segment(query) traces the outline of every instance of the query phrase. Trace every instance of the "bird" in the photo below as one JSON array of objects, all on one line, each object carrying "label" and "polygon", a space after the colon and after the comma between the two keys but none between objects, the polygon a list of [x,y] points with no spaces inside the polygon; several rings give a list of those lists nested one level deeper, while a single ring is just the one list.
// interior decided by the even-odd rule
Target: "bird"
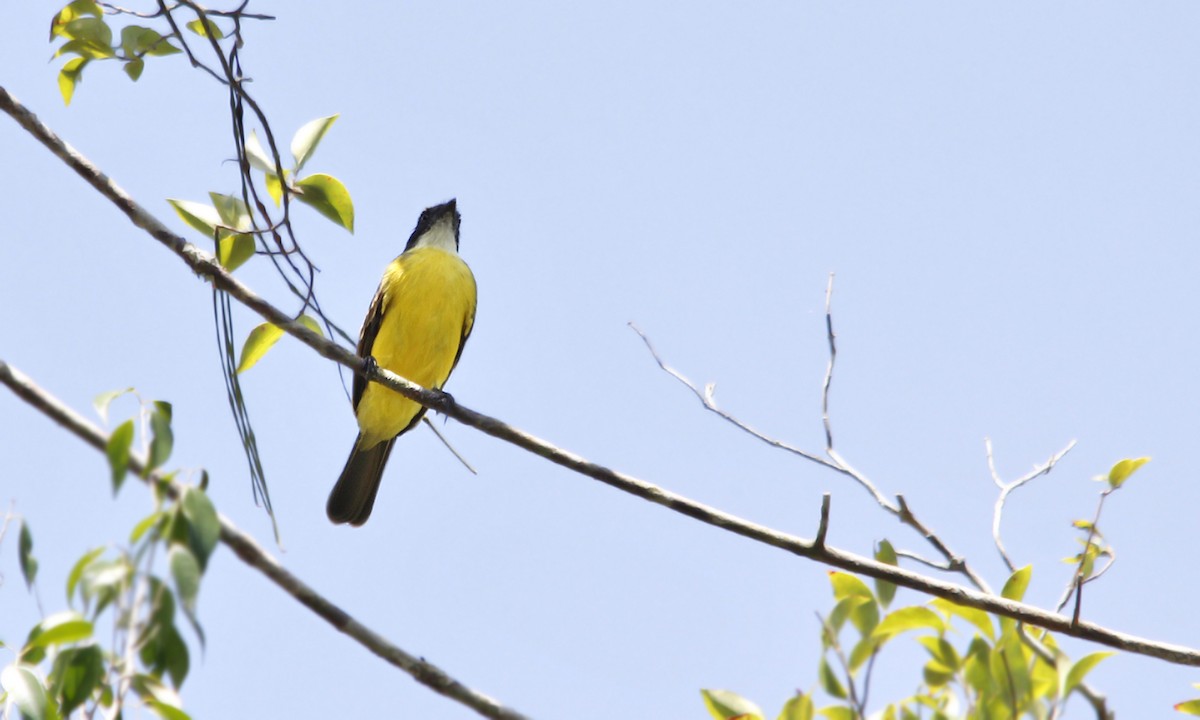
[{"label": "bird", "polygon": [[[440,390],[457,364],[474,325],[478,291],[473,273],[458,253],[461,218],[455,198],[447,202],[423,210],[403,252],[388,265],[367,312],[357,346],[357,354],[423,387]],[[327,516],[333,523],[360,526],[370,518],[386,462],[397,437],[412,429],[423,417],[427,408],[381,384],[371,383],[357,373],[353,380],[352,401],[359,429],[356,442],[327,502]]]}]

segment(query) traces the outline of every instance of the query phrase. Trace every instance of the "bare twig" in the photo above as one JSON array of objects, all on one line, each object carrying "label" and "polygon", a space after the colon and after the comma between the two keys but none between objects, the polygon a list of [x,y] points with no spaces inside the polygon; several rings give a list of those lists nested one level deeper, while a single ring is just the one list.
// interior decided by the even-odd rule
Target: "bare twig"
[{"label": "bare twig", "polygon": [[[403,650],[357,621],[346,612],[284,568],[252,538],[239,530],[223,515],[219,515],[221,541],[244,562],[266,576],[279,587],[337,629],[392,665],[407,673],[420,683],[475,710],[484,717],[520,720],[526,716],[501,705],[495,700],[467,687],[436,666]],[[108,442],[108,435],[88,420],[39,387],[27,376],[0,359],[0,381],[21,398],[103,454]],[[167,480],[161,472],[151,472],[147,484],[164,487],[168,495],[176,500],[182,493],[182,485]],[[143,478],[146,468],[144,457],[135,454],[129,461],[129,470],[135,477]]]},{"label": "bare twig", "polygon": [[1042,464],[1037,466],[1025,475],[1009,483],[1003,481],[996,470],[991,439],[987,438],[985,442],[987,461],[991,476],[1000,491],[994,507],[992,532],[994,543],[1010,573],[1015,572],[1017,568],[1010,558],[1005,549],[1002,542],[1000,529],[1003,510],[1008,497],[1013,491],[1038,477],[1049,473],[1061,459],[1075,447],[1077,440],[1071,440],[1065,447]]},{"label": "bare twig", "polygon": [[813,542],[814,547],[820,548],[824,547],[829,525],[831,498],[831,494],[827,492],[822,495],[822,501],[820,511],[819,527]]}]

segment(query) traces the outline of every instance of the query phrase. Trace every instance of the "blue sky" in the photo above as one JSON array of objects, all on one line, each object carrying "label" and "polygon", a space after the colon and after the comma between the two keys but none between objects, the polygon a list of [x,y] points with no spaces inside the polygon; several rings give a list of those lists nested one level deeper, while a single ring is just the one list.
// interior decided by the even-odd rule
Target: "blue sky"
[{"label": "blue sky", "polygon": [[[1077,551],[1072,519],[1091,516],[1099,486],[1089,481],[1123,456],[1155,458],[1107,506],[1101,526],[1119,553],[1115,568],[1085,596],[1084,617],[1135,634],[1200,647],[1189,561],[1197,539],[1198,277],[1200,10],[1192,4],[1054,3],[342,3],[255,3],[278,20],[248,26],[244,60],[254,93],[284,137],[308,119],[342,113],[307,169],[341,177],[357,203],[353,237],[303,207],[295,212],[300,240],[322,270],[317,289],[329,314],[356,330],[385,264],[401,250],[421,208],[457,196],[463,216],[462,252],[480,284],[477,325],[448,389],[461,401],[590,458],[767,525],[811,537],[822,491],[834,494],[830,543],[867,555],[880,537],[916,551],[925,547],[843,478],[766,448],[710,415],[656,365],[625,323],[637,321],[668,362],[699,383],[715,381],[722,406],[766,432],[819,451],[825,280],[833,271],[840,354],[832,410],[838,449],[889,494],[904,493],[917,512],[998,587],[1006,576],[989,537],[995,489],[987,473],[983,438],[993,438],[1000,472],[1011,480],[1076,438],[1080,443],[1056,472],[1013,495],[1004,523],[1006,545],[1018,563],[1035,565],[1029,600],[1051,606],[1071,572],[1059,559]],[[774,713],[795,688],[814,687],[819,648],[816,614],[832,607],[825,569],[633,499],[451,422],[443,430],[481,472],[472,477],[423,429],[397,442],[372,521],[357,531],[328,525],[323,504],[355,437],[354,419],[332,365],[287,339],[243,380],[286,546],[282,562],[372,628],[473,686],[534,717],[701,717],[700,687],[739,690]],[[98,392],[128,386],[175,405],[176,465],[209,471],[217,507],[268,544],[269,525],[254,503],[221,382],[206,286],[8,120],[0,121],[0,311],[3,358],[81,411]],[[115,67],[90,67],[70,109],[59,98],[46,30],[57,3],[27,2],[10,6],[0,56],[0,82],[152,211],[181,230],[165,201],[236,189],[223,90],[176,56],[151,63],[137,85]],[[352,644],[221,551],[200,593],[208,647],[182,692],[195,717],[367,715],[473,717]],[[47,610],[63,606],[61,582],[75,559],[94,544],[120,541],[150,506],[149,494],[131,485],[112,501],[103,459],[13,398],[0,393],[0,493],[33,527]],[[1108,659],[1091,677],[1121,716],[1168,717],[1200,673],[1134,657]],[[0,547],[0,639],[17,642],[38,618],[7,537]],[[901,653],[881,665],[872,699],[902,699],[920,681]],[[238,270],[243,280],[288,310],[290,299],[261,261]],[[239,333],[259,322],[239,311]],[[1066,642],[1073,657],[1098,648]]]}]

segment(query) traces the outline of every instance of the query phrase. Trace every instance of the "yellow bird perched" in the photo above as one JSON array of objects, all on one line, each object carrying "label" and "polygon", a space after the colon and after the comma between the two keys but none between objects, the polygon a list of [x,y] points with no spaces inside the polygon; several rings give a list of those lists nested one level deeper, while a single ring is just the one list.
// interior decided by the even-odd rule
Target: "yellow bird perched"
[{"label": "yellow bird perched", "polygon": [[[363,324],[357,349],[361,357],[373,357],[378,365],[426,388],[440,389],[456,365],[474,323],[477,295],[473,273],[458,254],[460,217],[454,200],[424,210],[403,252],[387,267]],[[348,460],[327,502],[327,515],[332,522],[361,526],[370,516],[386,462],[396,438],[414,427],[424,416],[426,408],[384,386],[355,375],[352,398],[360,431]]]}]

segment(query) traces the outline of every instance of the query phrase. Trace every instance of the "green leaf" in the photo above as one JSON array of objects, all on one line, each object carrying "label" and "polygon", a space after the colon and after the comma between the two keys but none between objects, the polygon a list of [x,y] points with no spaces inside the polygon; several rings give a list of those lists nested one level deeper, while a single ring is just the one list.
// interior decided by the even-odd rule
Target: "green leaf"
[{"label": "green leaf", "polygon": [[80,80],[84,68],[90,60],[85,57],[77,57],[67,61],[61,69],[58,76],[58,85],[65,105],[69,106],[76,86]]},{"label": "green leaf", "polygon": [[1077,687],[1082,683],[1086,675],[1097,665],[1105,659],[1116,653],[1109,651],[1091,653],[1073,664],[1068,672],[1063,692],[1064,696],[1068,695]]},{"label": "green leaf", "polygon": [[120,390],[109,391],[98,395],[93,399],[93,406],[103,423],[107,425],[108,421],[107,413],[109,406],[113,400],[122,395],[133,392],[133,387]]},{"label": "green leaf", "polygon": [[188,520],[189,544],[202,570],[206,568],[208,559],[218,543],[220,532],[220,524],[217,513],[209,497],[201,489],[189,487],[184,490],[180,503],[184,517]]},{"label": "green leaf", "polygon": [[311,156],[320,142],[334,122],[338,119],[339,113],[330,116],[319,118],[311,121],[302,126],[294,135],[291,144],[291,151],[295,160],[294,170],[297,174]]},{"label": "green leaf", "polygon": [[1200,699],[1195,699],[1176,704],[1172,707],[1178,712],[1195,716],[1200,716]]},{"label": "green leaf", "polygon": [[50,33],[50,41],[53,41],[55,37],[64,36],[66,32],[66,27],[68,23],[77,18],[88,16],[99,18],[103,16],[103,9],[93,0],[75,0],[66,6],[53,18]]},{"label": "green leaf", "polygon": [[959,669],[962,662],[954,646],[942,637],[930,636],[923,636],[916,639],[920,644],[925,647],[933,659],[950,671],[955,671]]},{"label": "green leaf", "polygon": [[851,673],[856,672],[861,665],[875,655],[886,641],[873,637],[869,636],[861,639],[855,646],[851,652],[848,662],[849,669]]},{"label": "green leaf", "polygon": [[173,432],[171,427],[172,413],[172,407],[170,403],[165,401],[155,401],[150,416],[151,437],[149,458],[147,464],[147,470],[152,470],[161,466],[169,457],[173,448]]},{"label": "green leaf", "polygon": [[173,544],[168,553],[168,557],[171,574],[181,603],[185,610],[194,610],[199,590],[201,573],[201,567],[196,557],[190,549],[181,545]]},{"label": "green leaf", "polygon": [[819,667],[819,682],[822,688],[832,697],[839,699],[846,699],[848,694],[845,688],[842,684],[825,658],[822,658]]},{"label": "green leaf", "polygon": [[813,720],[814,714],[814,708],[812,700],[808,695],[801,693],[792,697],[785,703],[781,712],[777,720]]},{"label": "green leaf", "polygon": [[317,320],[305,314],[300,316],[296,321],[319,336],[324,337],[324,334]]},{"label": "green leaf", "polygon": [[828,574],[833,588],[835,599],[840,600],[854,596],[864,597],[874,599],[872,592],[862,580],[851,574],[837,571],[833,571]]},{"label": "green leaf", "polygon": [[856,720],[855,712],[850,708],[846,706],[828,706],[821,709],[817,712],[829,720]]},{"label": "green leaf", "polygon": [[262,145],[255,131],[251,130],[250,134],[245,141],[244,150],[247,160],[251,166],[269,175],[276,175],[276,165],[274,160]]},{"label": "green leaf", "polygon": [[966,606],[958,605],[948,600],[936,598],[929,603],[948,617],[957,616],[977,627],[989,640],[995,640],[995,629],[990,616],[982,610]]},{"label": "green leaf", "polygon": [[218,259],[222,266],[231,272],[243,264],[253,256],[256,250],[253,236],[246,234],[236,234],[222,236],[218,243]]},{"label": "green leaf", "polygon": [[174,199],[166,200],[175,210],[182,220],[194,229],[205,235],[208,239],[212,239],[217,233],[217,227],[222,224],[220,217],[216,208],[198,202]]},{"label": "green leaf", "polygon": [[99,47],[111,47],[113,38],[111,29],[101,16],[88,16],[76,17],[65,24],[62,28],[62,35],[72,39],[82,40]]},{"label": "green leaf", "polygon": [[873,633],[875,637],[885,638],[911,630],[926,628],[932,629],[941,634],[945,631],[945,624],[941,617],[927,607],[921,606],[911,606],[898,609],[887,614],[875,629]]},{"label": "green leaf", "polygon": [[276,206],[279,207],[281,203],[283,190],[283,186],[282,182],[278,176],[271,174],[266,176],[265,182],[268,193],[273,200]]},{"label": "green leaf", "polygon": [[68,54],[75,54],[85,59],[106,59],[116,57],[112,47],[98,44],[93,41],[80,39],[71,39],[58,48],[54,53],[53,59]]},{"label": "green leaf", "polygon": [[229,228],[240,231],[248,231],[252,228],[249,210],[244,201],[240,198],[234,196],[210,192],[210,198],[223,225]]},{"label": "green leaf", "polygon": [[[880,541],[875,552],[875,560],[893,566],[898,566],[898,555],[889,541],[885,539]],[[879,603],[885,608],[889,605],[896,593],[896,584],[875,578],[874,582]]]},{"label": "green leaf", "polygon": [[249,334],[243,346],[236,372],[240,374],[254,366],[283,335],[283,330],[272,323],[262,323],[254,328]]},{"label": "green leaf", "polygon": [[33,542],[27,521],[22,520],[18,543],[19,559],[20,568],[28,589],[32,589],[33,583],[35,582],[38,568],[38,562],[32,553]]},{"label": "green leaf", "polygon": [[755,703],[731,691],[701,689],[702,696],[711,715],[718,720],[730,720],[735,717],[741,720],[763,720],[764,716],[761,710]]},{"label": "green leaf", "polygon": [[329,219],[353,233],[354,213],[353,204],[349,193],[341,182],[334,177],[324,174],[313,174],[296,181],[297,199],[312,207]]},{"label": "green leaf", "polygon": [[18,663],[7,666],[0,674],[0,682],[6,690],[10,703],[15,704],[23,716],[32,720],[47,720],[58,717],[58,713],[50,703],[44,683],[38,675],[35,668]]},{"label": "green leaf", "polygon": [[132,687],[139,697],[150,705],[155,706],[155,711],[164,717],[177,718],[187,718],[186,714],[182,715],[165,715],[159,705],[174,709],[182,713],[181,707],[182,702],[177,693],[166,686],[159,680],[151,675],[145,674],[138,674],[133,677]]},{"label": "green leaf", "polygon": [[110,467],[114,497],[120,489],[129,470],[128,466],[131,455],[131,448],[134,437],[134,425],[132,420],[127,420],[115,429],[109,437],[106,447],[106,453]]},{"label": "green leaf", "polygon": [[105,547],[97,547],[84,554],[73,566],[68,576],[66,590],[67,603],[71,603],[77,586],[87,568],[99,557],[104,553]]},{"label": "green leaf", "polygon": [[224,35],[220,28],[211,20],[206,17],[203,20],[199,19],[188,22],[186,26],[189,30],[201,37],[212,37],[216,39],[222,39]]},{"label": "green leaf", "polygon": [[55,658],[51,675],[50,685],[54,688],[62,714],[68,716],[77,708],[87,702],[104,677],[105,669],[103,654],[100,648],[94,645],[65,649]]},{"label": "green leaf", "polygon": [[1029,584],[1031,576],[1032,570],[1031,566],[1027,565],[1013,573],[1006,582],[1002,591],[1002,597],[1011,600],[1018,601],[1022,600]]},{"label": "green leaf", "polygon": [[139,79],[144,69],[144,61],[140,58],[124,63],[123,70],[131,80],[135,82]]},{"label": "green leaf", "polygon": [[1116,463],[1110,470],[1107,480],[1109,485],[1113,489],[1119,488],[1127,479],[1143,465],[1150,461],[1151,457],[1142,457],[1134,459],[1124,459]]},{"label": "green leaf", "polygon": [[180,49],[172,45],[161,35],[156,31],[150,28],[133,25],[122,28],[121,37],[121,45],[126,56],[130,58],[141,55],[162,56],[180,53]]},{"label": "green leaf", "polygon": [[166,720],[190,720],[190,715],[181,709],[155,700],[148,700],[147,704],[155,713]]},{"label": "green leaf", "polygon": [[135,543],[139,542],[146,532],[160,522],[163,517],[162,511],[155,511],[138,522],[131,531],[130,536],[130,542]]},{"label": "green leaf", "polygon": [[45,648],[53,646],[78,642],[91,637],[93,632],[93,624],[76,611],[63,611],[47,617],[31,629],[25,648]]}]

